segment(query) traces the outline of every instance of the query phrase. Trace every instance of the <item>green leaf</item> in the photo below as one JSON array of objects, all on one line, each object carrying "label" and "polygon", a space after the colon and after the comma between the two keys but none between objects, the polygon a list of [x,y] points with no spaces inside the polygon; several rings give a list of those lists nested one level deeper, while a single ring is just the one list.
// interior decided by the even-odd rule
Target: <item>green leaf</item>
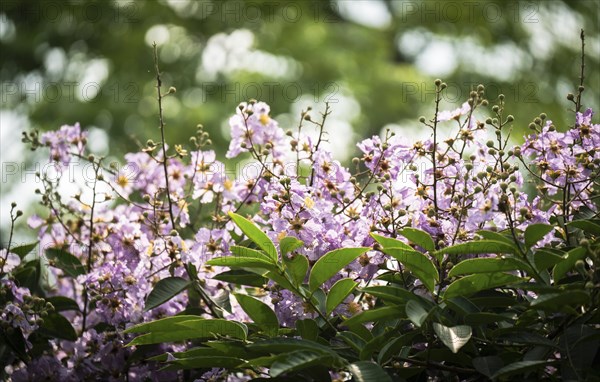
[{"label": "green leaf", "polygon": [[524,235],[525,243],[528,248],[532,247],[544,237],[551,232],[554,228],[553,226],[545,224],[532,224],[526,227]]},{"label": "green leaf", "polygon": [[455,354],[469,341],[472,335],[472,330],[470,326],[464,325],[460,325],[452,327],[448,327],[438,323],[433,323],[433,328],[439,339]]},{"label": "green leaf", "polygon": [[576,247],[568,252],[562,261],[557,264],[556,265],[553,270],[553,277],[555,283],[564,277],[574,266],[577,260],[583,259],[587,255],[587,250],[583,247]]},{"label": "green leaf", "polygon": [[35,249],[39,242],[35,242],[33,243],[24,245],[16,247],[10,249],[10,252],[15,254],[19,256],[21,260],[23,260],[25,256],[29,254],[33,249]]},{"label": "green leaf", "polygon": [[287,236],[280,240],[279,244],[280,250],[282,257],[286,256],[289,253],[299,248],[304,245],[304,242],[292,236]]},{"label": "green leaf", "polygon": [[[600,342],[600,331],[597,327],[590,325],[585,325],[575,324],[567,328],[560,338],[560,346],[568,356],[568,360],[563,360],[563,367],[569,369],[563,375],[563,380],[572,379],[575,375],[579,375],[578,379],[587,380],[594,380],[594,378],[589,378],[594,374],[593,370],[598,370],[598,366],[594,367],[596,356]],[[570,373],[573,377],[567,377]]]},{"label": "green leaf", "polygon": [[546,367],[550,362],[545,360],[543,361],[523,361],[515,362],[504,367],[497,371],[490,379],[495,380],[501,377],[507,377],[519,374],[527,373],[536,370],[540,370]]},{"label": "green leaf", "polygon": [[190,284],[190,282],[180,277],[169,277],[159,280],[158,282],[148,296],[145,302],[144,310],[148,311],[159,306],[174,297],[187,288]]},{"label": "green leaf", "polygon": [[397,239],[385,237],[374,233],[369,234],[384,248],[403,248],[409,250],[415,250],[411,246]]},{"label": "green leaf", "polygon": [[537,269],[541,271],[549,268],[557,264],[563,260],[563,256],[559,253],[563,251],[556,251],[544,248],[539,248],[534,254],[534,262]]},{"label": "green leaf", "polygon": [[454,277],[458,275],[469,274],[509,271],[522,269],[522,265],[518,260],[510,258],[475,258],[461,261],[461,262],[454,266],[448,274],[449,277]]},{"label": "green leaf", "polygon": [[247,345],[248,351],[252,354],[276,354],[294,351],[304,349],[325,354],[336,354],[329,346],[325,346],[313,341],[293,338],[285,338],[279,337],[256,342]]},{"label": "green leaf", "polygon": [[504,366],[504,364],[501,358],[497,356],[486,356],[484,357],[480,357],[474,358],[472,362],[475,369],[482,374],[489,378]]},{"label": "green leaf", "polygon": [[50,337],[72,341],[76,341],[78,337],[76,332],[69,320],[60,314],[56,313],[52,313],[43,318],[43,322],[40,326],[38,330],[41,333]]},{"label": "green leaf", "polygon": [[220,356],[198,356],[196,357],[192,357],[174,360],[169,362],[168,364],[169,365],[160,370],[186,370],[195,369],[218,368],[232,369],[244,363],[245,361],[236,357]]},{"label": "green leaf", "polygon": [[371,249],[367,247],[361,247],[357,248],[343,248],[331,251],[326,254],[316,261],[309,275],[309,287],[311,292],[313,292],[329,279],[339,272],[343,268],[364,253]]},{"label": "green leaf", "polygon": [[142,333],[154,331],[168,331],[172,326],[181,322],[192,320],[203,320],[203,318],[199,316],[195,315],[175,315],[177,316],[168,317],[148,322],[141,323],[130,327],[125,330],[124,329],[124,333]]},{"label": "green leaf", "polygon": [[[344,331],[346,332],[340,332],[335,337],[340,339],[350,346],[354,352],[360,354],[360,351],[367,345],[367,341],[361,336],[356,333],[352,332]],[[361,324],[356,327],[365,328]]]},{"label": "green leaf", "polygon": [[[361,350],[366,346],[367,340],[363,337],[356,333],[352,331],[344,331],[337,334],[335,337],[342,340],[353,349],[355,353],[360,354]],[[365,328],[361,324],[355,327]]]},{"label": "green leaf", "polygon": [[233,269],[235,270],[226,271],[218,274],[212,277],[212,279],[226,282],[231,283],[238,285],[244,285],[257,287],[261,288],[268,283],[268,279],[262,276],[255,273],[239,269]]},{"label": "green leaf", "polygon": [[435,251],[435,244],[433,240],[429,234],[425,231],[414,228],[405,228],[398,232],[415,244],[432,253]]},{"label": "green leaf", "polygon": [[330,356],[324,356],[323,354],[306,350],[298,350],[280,356],[271,366],[269,373],[271,377],[277,377],[284,374],[289,374],[313,366],[323,364],[331,364],[334,359]]},{"label": "green leaf", "polygon": [[[242,368],[246,368],[255,366],[262,367],[269,367],[273,364],[272,363],[276,361],[279,356],[277,355],[273,355],[257,357],[254,355],[251,356],[254,358],[247,360],[244,364],[240,366]],[[258,381],[263,381],[262,380],[262,379],[258,379]],[[254,381],[257,381],[255,378]],[[263,379],[267,380],[266,378]]]},{"label": "green leaf", "polygon": [[484,274],[475,274],[466,276],[451,283],[443,294],[444,299],[460,296],[467,297],[480,291],[493,288],[505,286],[526,280],[513,275],[502,273],[486,273]]},{"label": "green leaf", "polygon": [[360,292],[369,294],[379,298],[385,301],[400,304],[404,304],[410,300],[420,300],[421,298],[417,295],[403,288],[389,285],[383,285],[379,286],[375,286],[367,287],[360,289]]},{"label": "green leaf", "polygon": [[42,265],[40,259],[36,259],[26,263],[19,268],[17,268],[13,275],[18,284],[23,287],[26,287],[32,291],[40,289],[40,280],[42,272]]},{"label": "green leaf", "polygon": [[600,224],[598,224],[592,221],[588,220],[576,220],[567,224],[568,226],[577,228],[582,230],[588,233],[596,235],[600,235]]},{"label": "green leaf", "polygon": [[383,251],[387,254],[393,257],[409,269],[423,284],[431,292],[433,292],[435,287],[435,281],[439,281],[439,275],[435,266],[429,258],[420,252],[413,250],[408,250],[400,248],[384,248]]},{"label": "green leaf", "polygon": [[271,336],[276,336],[279,329],[279,322],[276,315],[270,307],[261,301],[248,295],[233,293],[236,299],[242,308],[255,323],[266,333]]},{"label": "green leaf", "polygon": [[393,306],[383,307],[364,311],[353,316],[347,320],[343,322],[343,325],[348,327],[365,322],[372,322],[386,319],[403,317],[405,314],[403,307]]},{"label": "green leaf", "polygon": [[311,319],[298,319],[295,325],[299,335],[306,340],[316,341],[319,333],[319,329],[318,325],[315,320]]},{"label": "green leaf", "polygon": [[353,280],[348,278],[344,278],[337,281],[331,288],[327,296],[326,305],[326,313],[327,315],[331,314],[336,307],[343,302],[346,297],[350,294],[359,283]]},{"label": "green leaf", "polygon": [[276,249],[273,243],[265,233],[251,221],[239,215],[229,211],[229,215],[236,224],[249,239],[250,239],[263,250],[267,253],[267,254],[272,260],[277,261],[277,257],[278,258]]},{"label": "green leaf", "polygon": [[499,322],[510,321],[514,321],[509,317],[505,316],[501,314],[492,313],[488,312],[478,312],[476,313],[471,313],[464,316],[464,322],[469,325],[482,325],[494,323]]},{"label": "green leaf", "polygon": [[360,351],[359,356],[360,360],[368,360],[372,358],[373,353],[379,350],[389,340],[390,334],[389,332],[385,332],[381,334],[369,341],[367,343]]},{"label": "green leaf", "polygon": [[207,265],[216,266],[223,266],[235,268],[257,268],[271,270],[276,270],[276,266],[269,261],[257,258],[242,258],[238,256],[225,256],[221,257],[218,257],[211,259],[206,262]]},{"label": "green leaf", "polygon": [[418,327],[421,327],[427,317],[429,313],[419,302],[412,300],[407,302],[405,308],[407,317]]},{"label": "green leaf", "polygon": [[219,356],[224,355],[224,353],[216,349],[209,347],[197,347],[181,352],[165,353],[155,356],[148,358],[148,360],[163,362],[167,361],[169,357],[169,353],[177,359],[191,358],[195,357],[206,356]]},{"label": "green leaf", "polygon": [[355,382],[392,382],[391,377],[387,374],[383,368],[377,364],[373,362],[369,361],[359,361],[348,365],[348,370],[353,374]]},{"label": "green leaf", "polygon": [[555,293],[542,294],[532,301],[530,306],[539,309],[549,309],[553,311],[559,310],[560,307],[571,305],[584,305],[589,301],[590,295],[584,291],[580,290],[570,290],[566,291],[562,291]]},{"label": "green leaf", "polygon": [[[294,287],[285,275],[281,275],[278,271],[270,271],[263,274],[268,278],[273,281],[281,287],[296,294],[301,297],[305,297],[302,294],[297,292]],[[302,288],[298,289],[302,290]]]},{"label": "green leaf", "polygon": [[414,338],[415,337],[420,334],[419,331],[413,330],[401,335],[402,336],[392,338],[387,344],[383,346],[378,356],[378,362],[381,364],[386,362],[394,356],[399,354],[402,348],[406,346],[411,345]]},{"label": "green leaf", "polygon": [[476,254],[516,254],[516,248],[512,245],[507,244],[506,242],[491,240],[478,240],[458,244],[443,248],[437,251],[438,254],[463,255]]},{"label": "green leaf", "polygon": [[466,315],[472,313],[480,312],[480,308],[471,300],[464,297],[455,297],[457,298],[446,299],[445,302],[449,308],[453,310],[462,315]]},{"label": "green leaf", "polygon": [[240,341],[233,341],[226,339],[224,340],[215,340],[206,342],[205,345],[211,348],[216,350],[215,354],[227,354],[225,355],[241,358],[247,358],[248,356],[244,343]]},{"label": "green leaf", "polygon": [[221,319],[202,319],[195,315],[193,319],[189,319],[190,316],[175,316],[145,324],[141,324],[136,327],[128,329],[126,332],[138,332],[143,330],[149,332],[133,339],[127,346],[152,344],[168,342],[174,342],[192,339],[206,338],[208,339],[217,336],[228,336],[246,341],[247,334],[247,330],[246,326],[239,322]]},{"label": "green leaf", "polygon": [[309,267],[309,262],[305,255],[298,254],[290,259],[286,257],[283,258],[286,270],[296,284],[297,285],[301,285],[304,281],[307,272]]},{"label": "green leaf", "polygon": [[51,297],[45,297],[46,302],[50,302],[54,307],[55,311],[59,312],[62,311],[70,311],[68,310],[80,311],[80,308],[76,301],[66,297],[62,296],[55,296]]},{"label": "green leaf", "polygon": [[74,277],[85,274],[85,269],[78,258],[71,254],[61,249],[55,248],[48,248],[45,252],[47,257],[50,262],[50,265],[63,270],[65,274],[69,276]]},{"label": "green leaf", "polygon": [[534,331],[525,331],[521,329],[514,330],[513,328],[508,328],[509,332],[501,333],[499,334],[498,338],[504,341],[520,344],[524,344],[540,346],[558,348],[558,347],[553,341],[549,339],[544,335],[542,335]]},{"label": "green leaf", "polygon": [[476,233],[484,239],[494,241],[504,242],[505,243],[512,246],[515,246],[515,242],[512,238],[500,233],[491,231],[484,230],[480,230],[476,232]]},{"label": "green leaf", "polygon": [[241,258],[256,259],[264,260],[272,264],[276,264],[276,260],[274,260],[265,253],[251,248],[240,246],[229,246],[230,250],[232,254]]},{"label": "green leaf", "polygon": [[28,350],[28,345],[24,337],[21,329],[17,327],[10,331],[0,330],[0,359],[3,363],[6,361],[5,354],[3,351],[3,346],[7,346],[4,349],[9,351],[8,355],[13,354],[23,361],[27,361],[29,359]]}]

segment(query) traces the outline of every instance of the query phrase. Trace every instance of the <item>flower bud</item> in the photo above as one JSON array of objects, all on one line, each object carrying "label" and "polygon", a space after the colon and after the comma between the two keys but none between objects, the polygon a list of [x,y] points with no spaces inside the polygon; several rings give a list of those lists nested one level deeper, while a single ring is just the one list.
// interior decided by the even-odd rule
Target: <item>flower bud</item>
[{"label": "flower bud", "polygon": [[594,289],[595,287],[594,283],[590,281],[586,282],[584,287],[587,289]]},{"label": "flower bud", "polygon": [[514,154],[516,157],[520,157],[521,155],[521,148],[517,146],[514,150]]}]

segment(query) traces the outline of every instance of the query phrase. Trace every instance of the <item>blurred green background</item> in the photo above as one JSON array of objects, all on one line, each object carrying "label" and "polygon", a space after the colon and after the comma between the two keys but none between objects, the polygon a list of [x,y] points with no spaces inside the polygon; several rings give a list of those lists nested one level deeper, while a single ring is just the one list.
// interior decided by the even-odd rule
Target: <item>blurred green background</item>
[{"label": "blurred green background", "polygon": [[[528,123],[542,111],[559,125],[567,126],[573,120],[565,95],[577,88],[580,62],[579,29],[586,29],[586,88],[583,105],[598,109],[600,96],[599,1],[386,1],[382,0],[296,1],[193,1],[189,0],[107,1],[2,0],[0,8],[0,67],[1,101],[0,116],[2,176],[0,207],[2,242],[6,240],[10,200],[26,205],[35,200],[32,174],[27,172],[40,157],[30,156],[20,140],[21,132],[34,128],[48,130],[79,121],[91,133],[91,148],[98,153],[118,156],[138,148],[136,142],[158,137],[152,43],[158,43],[164,87],[175,86],[178,92],[165,100],[164,110],[167,123],[167,139],[171,144],[185,143],[200,122],[209,130],[222,160],[229,141],[227,120],[239,102],[254,98],[268,102],[283,128],[296,126],[300,110],[309,105],[321,111],[329,100],[334,111],[328,124],[329,142],[342,162],[355,154],[355,141],[390,128],[412,138],[420,135],[416,121],[420,115],[432,116],[434,79],[441,78],[450,85],[442,106],[453,109],[465,101],[471,88],[480,83],[487,85],[489,98],[493,101],[499,93],[505,93],[508,112],[516,116],[517,137],[523,134]],[[6,164],[19,163],[18,171]]]}]

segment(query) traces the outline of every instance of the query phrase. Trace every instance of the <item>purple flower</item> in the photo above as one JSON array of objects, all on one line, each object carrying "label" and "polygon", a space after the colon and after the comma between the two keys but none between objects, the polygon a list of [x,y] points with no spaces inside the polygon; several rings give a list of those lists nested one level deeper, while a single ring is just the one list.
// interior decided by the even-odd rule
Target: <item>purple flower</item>
[{"label": "purple flower", "polygon": [[72,154],[75,153],[83,155],[84,148],[87,141],[87,133],[81,131],[79,123],[72,126],[68,125],[63,125],[59,130],[43,133],[39,141],[50,148],[51,160],[58,162],[66,166],[70,161]]},{"label": "purple flower", "polygon": [[286,147],[284,131],[279,127],[277,122],[269,116],[270,111],[270,107],[261,101],[256,103],[242,103],[236,110],[236,115],[232,116],[229,121],[231,129],[231,141],[226,157],[231,158],[237,157],[241,152],[246,152],[251,148],[258,150],[255,146],[267,149],[275,160],[282,160]]}]

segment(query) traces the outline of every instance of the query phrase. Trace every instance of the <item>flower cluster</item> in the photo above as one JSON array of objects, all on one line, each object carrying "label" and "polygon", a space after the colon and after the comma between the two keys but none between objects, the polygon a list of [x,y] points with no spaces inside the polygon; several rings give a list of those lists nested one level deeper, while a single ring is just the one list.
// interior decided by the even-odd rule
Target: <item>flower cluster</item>
[{"label": "flower cluster", "polygon": [[[66,166],[74,155],[89,160],[95,172],[95,180],[87,182],[93,196],[86,198],[79,193],[64,201],[53,182],[43,179],[45,190],[39,190],[48,215],[30,219],[30,225],[38,231],[39,247],[52,249],[38,256],[21,258],[8,251],[0,252],[3,295],[1,317],[3,327],[16,327],[25,338],[45,324],[41,312],[60,296],[75,304],[64,312],[77,338],[57,338],[44,342],[43,353],[32,362],[17,358],[9,368],[14,380],[41,379],[161,379],[152,365],[127,362],[134,352],[123,344],[132,338],[121,331],[135,324],[180,313],[245,320],[247,316],[229,296],[231,278],[242,275],[205,265],[209,259],[231,256],[231,246],[242,241],[244,234],[228,217],[228,211],[249,215],[276,245],[285,237],[296,237],[304,244],[286,255],[290,261],[299,256],[312,265],[330,250],[351,247],[374,247],[324,284],[327,289],[343,276],[364,284],[391,266],[388,258],[374,246],[371,232],[409,242],[398,234],[407,227],[421,229],[434,238],[437,249],[472,239],[478,230],[509,231],[518,238],[530,224],[558,221],[563,238],[569,232],[566,224],[583,208],[596,212],[592,198],[598,185],[600,157],[600,125],[591,123],[592,110],[577,114],[574,128],[558,129],[543,115],[532,124],[535,131],[521,146],[508,147],[513,116],[505,115],[502,97],[488,118],[481,110],[488,105],[482,85],[472,92],[468,101],[457,110],[437,113],[432,119],[420,118],[424,128],[432,129],[431,139],[410,143],[389,131],[383,137],[375,136],[357,143],[360,155],[352,160],[355,171],[345,167],[321,145],[324,121],[316,122],[306,110],[296,131],[285,132],[271,116],[268,104],[252,101],[240,105],[229,121],[232,138],[226,158],[250,157],[255,175],[230,178],[215,152],[204,147],[211,142],[201,125],[188,150],[150,141],[142,151],[125,155],[126,166],[116,168],[85,152],[86,134],[76,125],[41,135],[40,143],[49,148],[52,159]],[[273,308],[283,326],[292,327],[299,318],[316,317],[316,311],[299,296],[272,282],[259,284],[249,283],[250,292]],[[45,296],[31,298],[29,289],[18,286],[23,278],[3,276],[28,265],[43,267],[48,276],[35,282],[43,286]],[[373,299],[357,299],[351,294],[335,312],[346,317],[373,306]],[[155,300],[159,284],[166,279],[177,279],[185,292]],[[530,199],[522,165],[539,184],[544,193]],[[318,139],[303,132],[303,123],[314,124],[320,132]],[[560,236],[550,232],[537,246],[560,241]],[[417,280],[406,286],[418,293],[428,293]],[[454,128],[456,133],[441,140],[437,130]],[[164,344],[156,352],[178,349]],[[437,82],[438,97],[445,85]]]}]

